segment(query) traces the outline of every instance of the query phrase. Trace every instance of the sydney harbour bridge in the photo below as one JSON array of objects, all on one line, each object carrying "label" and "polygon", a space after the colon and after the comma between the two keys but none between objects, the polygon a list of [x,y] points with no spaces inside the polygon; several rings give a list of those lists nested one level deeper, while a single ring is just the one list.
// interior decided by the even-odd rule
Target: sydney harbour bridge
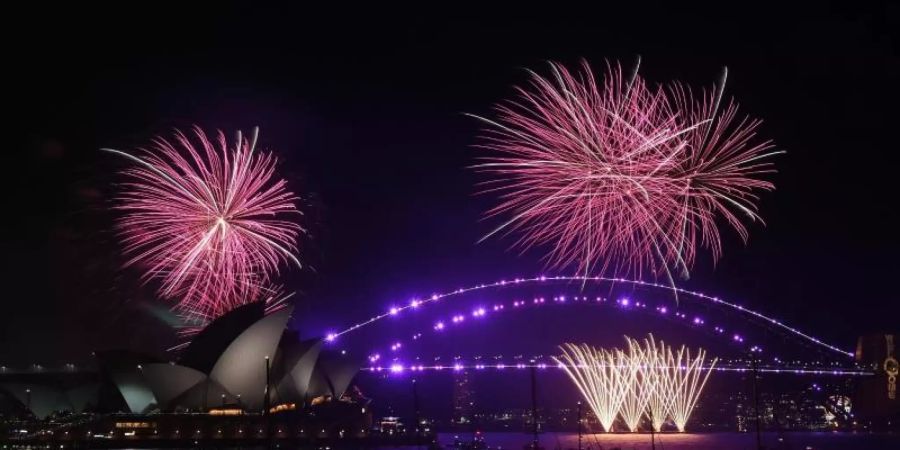
[{"label": "sydney harbour bridge", "polygon": [[[522,369],[534,366],[542,370],[556,367],[546,346],[536,353],[520,346],[507,355],[496,353],[482,354],[479,348],[452,349],[459,354],[447,355],[430,354],[427,340],[455,340],[454,335],[472,327],[503,327],[503,322],[515,315],[532,313],[535,326],[539,326],[545,311],[552,309],[595,318],[596,326],[588,328],[587,336],[566,336],[565,330],[555,333],[560,342],[553,342],[549,350],[565,341],[596,339],[612,333],[603,323],[607,320],[631,322],[643,333],[654,333],[659,327],[681,329],[696,345],[721,349],[720,361],[713,370],[724,372],[745,372],[750,370],[799,375],[827,375],[865,377],[873,374],[872,368],[856,364],[854,352],[825,341],[809,331],[797,328],[776,318],[724,298],[660,283],[618,278],[572,276],[538,276],[501,280],[413,298],[387,306],[382,312],[362,321],[326,334],[325,341],[336,346],[346,343],[362,350],[358,340],[369,346],[363,366],[363,372],[399,374],[407,372]],[[507,347],[520,343],[521,339],[491,339],[505,342]],[[385,338],[384,327],[395,331],[397,335]]]}]

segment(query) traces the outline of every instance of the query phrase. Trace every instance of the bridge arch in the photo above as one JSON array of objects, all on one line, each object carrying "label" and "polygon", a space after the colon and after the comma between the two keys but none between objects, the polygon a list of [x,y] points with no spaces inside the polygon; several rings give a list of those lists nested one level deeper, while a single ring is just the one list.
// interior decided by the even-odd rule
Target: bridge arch
[{"label": "bridge arch", "polygon": [[430,296],[410,299],[408,303],[391,307],[386,311],[334,333],[329,333],[326,337],[326,341],[333,341],[343,336],[388,318],[399,315],[410,309],[417,309],[472,293],[518,286],[562,284],[590,284],[609,283],[656,290],[664,290],[674,293],[678,298],[703,302],[710,305],[722,307],[763,323],[789,335],[800,339],[817,347],[845,357],[853,357],[854,353],[837,347],[796,328],[790,326],[775,318],[733,302],[728,301],[719,297],[692,290],[652,282],[622,278],[579,276],[535,276],[537,277],[516,278],[501,280],[492,283],[480,284],[442,293],[435,293]]}]

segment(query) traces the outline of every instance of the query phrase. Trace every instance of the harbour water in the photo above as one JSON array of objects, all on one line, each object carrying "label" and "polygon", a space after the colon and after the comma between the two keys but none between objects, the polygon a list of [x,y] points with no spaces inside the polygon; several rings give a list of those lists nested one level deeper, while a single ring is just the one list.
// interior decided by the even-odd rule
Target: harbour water
[{"label": "harbour water", "polygon": [[[877,450],[900,449],[900,434],[880,434],[837,432],[793,432],[789,433],[762,433],[762,446],[768,450]],[[669,433],[655,435],[657,450],[753,450],[757,448],[756,435],[752,433],[722,433],[682,434]],[[594,450],[648,450],[652,448],[649,434],[604,434],[584,434],[582,440],[582,448]],[[484,441],[489,448],[518,450],[530,443],[533,437],[528,433],[484,433]],[[547,450],[564,449],[578,449],[578,438],[576,433],[548,433],[539,434],[540,446]],[[437,437],[444,448],[452,449],[454,441],[472,442],[472,433],[442,433]]]},{"label": "harbour water", "polygon": [[[887,450],[900,449],[900,434],[885,434],[838,432],[793,432],[789,433],[762,433],[762,448],[766,450]],[[216,448],[232,450],[301,449],[330,449],[334,450],[371,449],[425,449],[434,447],[407,445],[397,446],[342,440],[324,443],[298,445],[285,442],[277,442],[269,446],[259,444],[243,445],[233,443],[196,443],[192,447],[178,445],[168,446],[153,445],[147,442],[132,442],[125,446],[120,443],[99,441],[94,443],[100,445],[82,445],[73,448],[168,450],[188,450],[192,448]],[[752,433],[664,433],[655,436],[655,450],[757,450],[756,434]],[[472,445],[473,433],[441,433],[437,436],[440,447],[446,450],[464,449],[521,450],[530,444],[533,438],[531,434],[519,432],[491,432],[480,435],[479,445]],[[582,435],[581,450],[649,450],[653,449],[650,434],[601,433]],[[546,450],[574,450],[579,448],[577,433],[547,432],[539,435],[539,447]],[[7,449],[48,449],[57,447],[49,445],[31,445],[0,442]]]}]

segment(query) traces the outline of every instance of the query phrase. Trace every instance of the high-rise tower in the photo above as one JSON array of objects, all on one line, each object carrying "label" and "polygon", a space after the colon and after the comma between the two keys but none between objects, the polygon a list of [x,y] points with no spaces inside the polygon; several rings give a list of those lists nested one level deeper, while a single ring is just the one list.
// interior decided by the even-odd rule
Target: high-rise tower
[{"label": "high-rise tower", "polygon": [[459,425],[469,424],[473,421],[474,405],[474,399],[472,382],[468,371],[454,371],[453,406],[453,423]]}]

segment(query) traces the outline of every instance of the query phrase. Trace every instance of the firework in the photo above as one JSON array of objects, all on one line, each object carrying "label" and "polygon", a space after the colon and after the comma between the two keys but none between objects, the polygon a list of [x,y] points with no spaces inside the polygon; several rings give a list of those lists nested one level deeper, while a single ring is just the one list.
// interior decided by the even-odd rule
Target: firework
[{"label": "firework", "polygon": [[488,125],[479,147],[492,152],[475,168],[493,175],[483,190],[499,194],[500,203],[488,211],[488,216],[506,216],[506,220],[489,234],[519,232],[515,247],[548,246],[547,261],[554,268],[576,266],[584,274],[613,272],[619,275],[666,274],[671,281],[674,272],[687,278],[699,247],[710,249],[714,259],[721,255],[721,240],[715,218],[722,216],[746,241],[748,231],[740,218],[760,219],[756,211],[757,191],[773,189],[773,184],[758,177],[773,171],[767,158],[778,152],[768,152],[772,144],[753,140],[760,121],[739,118],[737,107],[732,101],[723,107],[721,99],[725,78],[715,88],[695,96],[690,89],[679,84],[652,87],[636,73],[625,76],[619,66],[610,66],[599,84],[586,62],[578,74],[551,62],[552,77],[546,78],[533,73],[529,87],[517,88],[518,99],[496,106],[496,119],[478,118]]},{"label": "firework", "polygon": [[[679,432],[684,432],[688,420],[710,375],[711,371],[703,366],[706,352],[701,349],[697,351],[696,355],[692,358],[690,350],[683,346],[677,352],[668,356],[670,377],[666,377],[669,382],[667,389],[675,393],[671,396],[670,414],[673,422]],[[714,359],[712,366],[716,365]]]},{"label": "firework", "polygon": [[656,386],[657,380],[651,377],[647,377],[639,370],[647,365],[647,356],[645,350],[640,347],[637,342],[632,339],[626,339],[628,343],[628,356],[622,359],[628,363],[619,370],[626,372],[626,383],[628,387],[620,409],[620,414],[629,431],[634,432],[638,431],[641,420],[647,412],[651,396],[655,395],[657,391]]},{"label": "firework", "polygon": [[275,174],[276,158],[270,153],[256,150],[257,128],[248,141],[239,131],[231,147],[220,130],[213,142],[196,126],[190,136],[176,130],[173,142],[162,138],[154,139],[151,147],[132,153],[103,149],[127,157],[134,164],[123,172],[126,179],[115,208],[123,213],[118,226],[129,266],[139,266],[145,269],[144,280],[160,280],[159,295],[176,303],[175,308],[189,322],[202,323],[244,303],[278,296],[269,286],[280,266],[288,262],[301,266],[297,255],[297,236],[303,229],[288,218],[299,213],[294,203],[298,199]]},{"label": "firework", "polygon": [[631,381],[621,368],[624,365],[629,365],[626,356],[620,351],[609,351],[594,348],[586,344],[579,346],[572,344],[566,344],[561,347],[563,353],[560,358],[553,357],[557,363],[561,365],[580,391],[605,430],[611,432],[616,417],[628,392]]},{"label": "firework", "polygon": [[690,351],[683,346],[676,351],[662,342],[657,343],[651,335],[644,342],[643,348],[637,340],[626,337],[628,351],[599,349],[586,345],[565,344],[560,347],[562,354],[554,359],[567,373],[592,409],[606,431],[610,432],[617,416],[621,417],[631,432],[637,431],[642,417],[647,416],[654,431],[660,431],[666,420],[670,418],[678,431],[683,432],[704,387],[716,363],[715,358],[708,366],[704,366],[705,352],[701,349],[692,357]]},{"label": "firework", "polygon": [[[647,397],[646,414],[654,431],[659,432],[671,410],[672,397],[671,392],[670,373],[667,369],[667,347],[661,341],[659,345],[651,335],[645,342],[644,353],[645,364],[640,369],[640,375],[645,382],[653,386]],[[631,348],[640,348],[637,341],[628,339]]]}]

